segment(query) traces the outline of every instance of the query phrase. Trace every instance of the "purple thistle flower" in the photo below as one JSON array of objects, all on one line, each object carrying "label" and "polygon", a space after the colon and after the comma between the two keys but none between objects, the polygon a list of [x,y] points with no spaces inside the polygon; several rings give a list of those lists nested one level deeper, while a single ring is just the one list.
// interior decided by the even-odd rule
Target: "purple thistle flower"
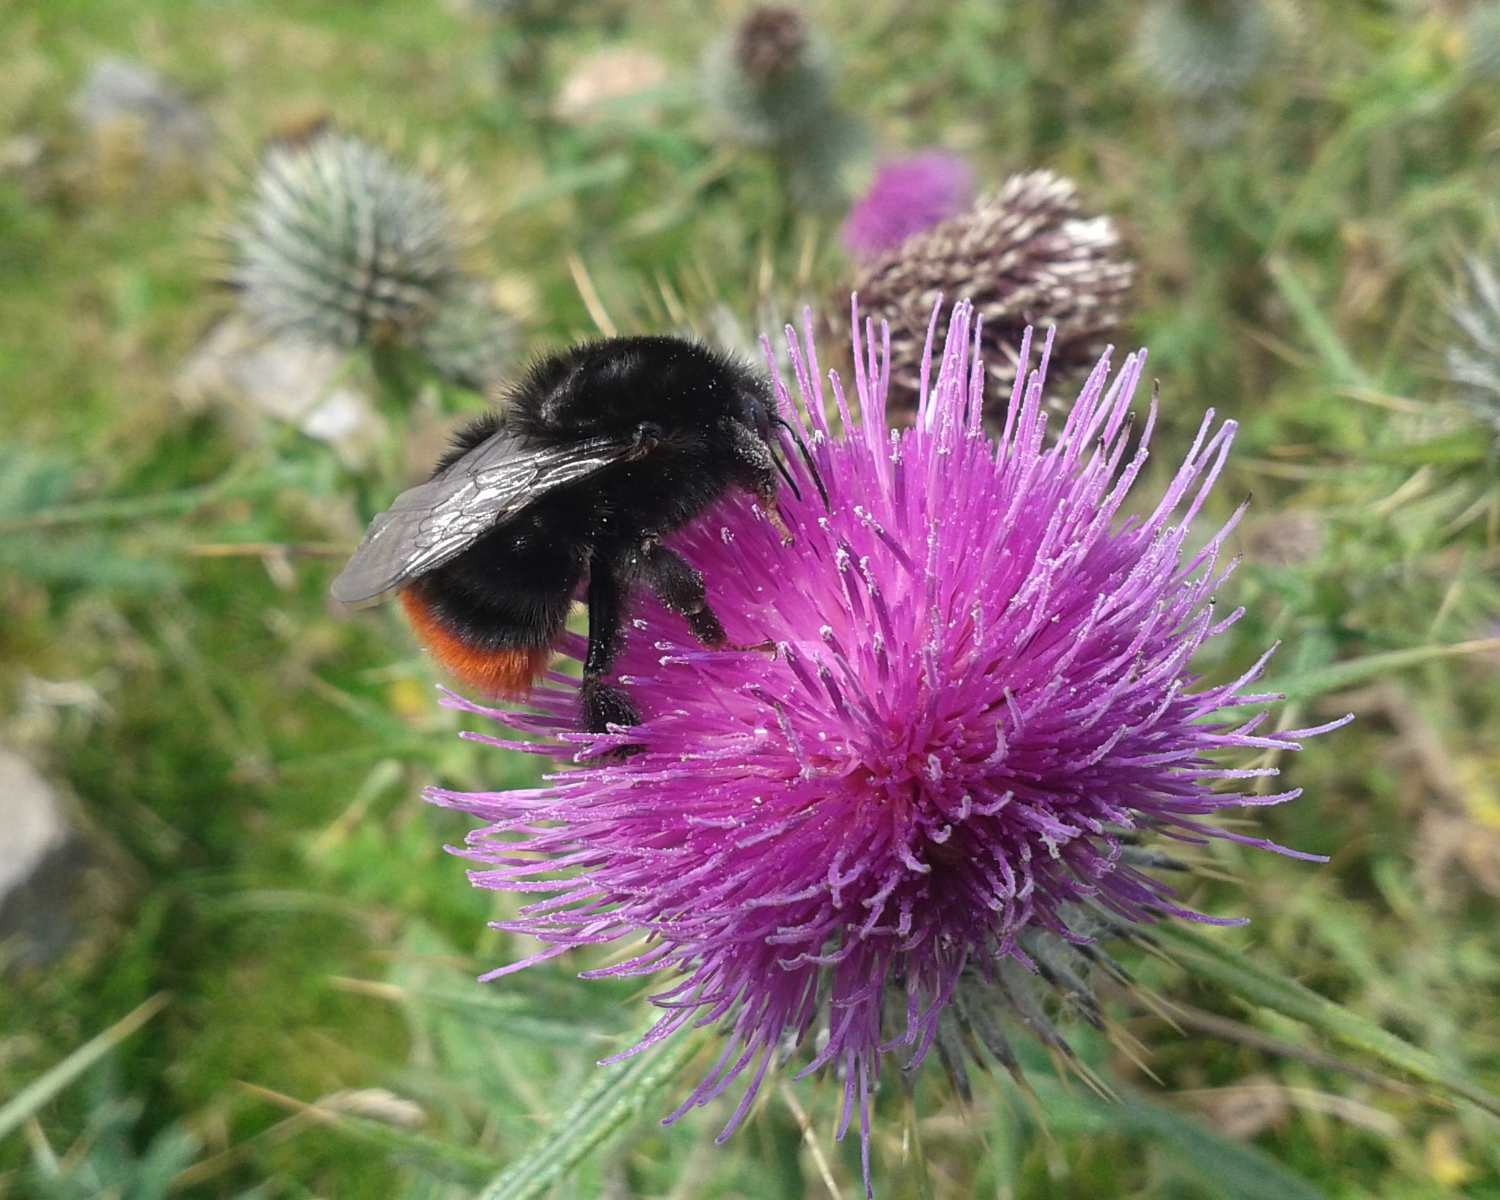
[{"label": "purple thistle flower", "polygon": [[868,262],[897,247],[906,239],[964,211],[974,200],[974,171],[962,157],[940,150],[930,150],[882,164],[866,193],[852,207],[842,228],[842,239],[853,256]]},{"label": "purple thistle flower", "polygon": [[[1142,834],[1199,844],[1218,838],[1322,862],[1211,821],[1219,810],[1282,803],[1299,794],[1231,790],[1276,770],[1227,766],[1224,752],[1286,750],[1327,727],[1280,732],[1224,709],[1276,700],[1252,687],[1270,652],[1233,682],[1205,686],[1188,665],[1200,645],[1235,624],[1211,599],[1233,567],[1221,555],[1240,512],[1204,541],[1192,528],[1229,451],[1235,426],[1210,414],[1156,506],[1126,516],[1123,505],[1145,461],[1155,405],[1135,439],[1130,404],[1146,360],[1133,354],[1112,381],[1102,360],[1050,444],[1040,371],[1019,374],[998,441],[985,435],[978,322],[960,303],[935,357],[933,312],[916,425],[896,431],[886,424],[887,356],[854,329],[858,418],[836,374],[821,380],[808,316],[801,345],[787,328],[799,405],[778,382],[782,413],[803,420],[829,503],[807,484],[781,509],[796,538],[786,547],[755,504],[736,495],[672,541],[704,576],[732,643],[775,642],[777,653],[703,649],[680,617],[642,595],[619,660],[619,677],[645,721],[607,736],[574,732],[577,681],[554,673],[522,712],[483,707],[451,694],[446,703],[507,725],[519,736],[472,739],[574,765],[533,788],[487,794],[430,790],[428,798],[484,820],[459,853],[475,862],[473,884],[534,897],[501,928],[541,940],[544,948],[485,976],[492,979],[581,947],[624,942],[629,956],[584,977],[666,975],[659,1022],[624,1058],[695,1024],[725,1028],[723,1054],[670,1119],[738,1085],[742,1094],[720,1140],[742,1122],[773,1060],[805,1046],[804,1074],[829,1067],[842,1077],[841,1137],[857,1112],[869,1190],[870,1103],[885,1054],[916,1067],[935,1044],[953,1069],[940,1018],[987,1014],[986,987],[1012,996],[1016,974],[1050,973],[1041,946],[1093,950],[1092,939],[1170,918],[1235,925],[1188,909],[1142,867],[1170,860],[1138,853]],[[1010,1067],[1008,1050],[980,1030],[980,1038]],[[824,420],[830,397],[842,430]]]}]

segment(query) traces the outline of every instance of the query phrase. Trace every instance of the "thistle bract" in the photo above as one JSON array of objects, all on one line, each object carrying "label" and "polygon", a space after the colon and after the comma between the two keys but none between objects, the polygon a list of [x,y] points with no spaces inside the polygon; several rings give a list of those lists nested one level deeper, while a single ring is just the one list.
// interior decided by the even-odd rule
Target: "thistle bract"
[{"label": "thistle bract", "polygon": [[887,1054],[914,1068],[935,1045],[951,1065],[944,1015],[989,1020],[994,995],[1025,1011],[1017,977],[1067,964],[1049,951],[1165,919],[1228,923],[1188,909],[1139,853],[1154,835],[1192,844],[1218,838],[1293,854],[1213,819],[1222,810],[1290,801],[1297,791],[1253,792],[1249,782],[1276,769],[1235,767],[1224,755],[1294,750],[1315,729],[1278,732],[1228,709],[1273,700],[1252,687],[1264,659],[1230,682],[1207,684],[1189,666],[1197,649],[1236,622],[1212,603],[1230,570],[1221,553],[1236,519],[1210,533],[1197,526],[1235,430],[1209,415],[1162,496],[1125,512],[1144,462],[1154,411],[1137,435],[1130,408],[1145,358],[1132,355],[1112,381],[1101,362],[1049,444],[1040,372],[1018,376],[998,439],[985,435],[982,334],[969,305],[958,305],[938,353],[931,323],[915,425],[895,431],[886,424],[889,354],[855,335],[855,394],[820,376],[809,317],[801,346],[788,330],[797,400],[778,384],[783,416],[803,423],[828,503],[805,475],[781,509],[796,538],[789,546],[750,500],[734,496],[671,540],[700,571],[733,644],[774,643],[775,653],[703,649],[680,617],[639,596],[617,670],[644,723],[601,736],[573,732],[577,684],[555,673],[523,712],[448,702],[511,727],[511,735],[475,739],[572,764],[531,789],[493,793],[428,792],[486,822],[463,846],[476,886],[526,894],[529,902],[500,927],[541,941],[542,948],[490,977],[579,949],[619,942],[624,953],[585,977],[662,975],[660,1021],[629,1055],[696,1024],[724,1029],[724,1051],[677,1112],[739,1089],[724,1137],[742,1121],[772,1064],[790,1052],[806,1072],[830,1068],[842,1081],[841,1135],[857,1115],[868,1158],[872,1093]]}]

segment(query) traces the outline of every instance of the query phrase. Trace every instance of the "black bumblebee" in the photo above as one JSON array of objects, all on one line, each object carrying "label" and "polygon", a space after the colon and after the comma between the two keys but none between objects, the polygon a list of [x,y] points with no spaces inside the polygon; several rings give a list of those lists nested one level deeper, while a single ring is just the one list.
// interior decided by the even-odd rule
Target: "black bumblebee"
[{"label": "black bumblebee", "polygon": [[696,637],[711,648],[726,644],[724,628],[706,603],[702,575],[661,542],[664,536],[695,518],[732,486],[754,495],[785,541],[791,539],[776,507],[778,475],[797,490],[777,452],[776,427],[790,434],[812,470],[805,447],[779,415],[768,382],[745,366],[702,345],[670,336],[613,338],[580,345],[537,363],[513,392],[502,410],[463,429],[428,481],[407,491],[372,522],[364,540],[331,588],[336,600],[354,605],[397,591],[415,633],[456,678],[491,695],[521,695],[544,673],[580,584],[587,578],[588,642],[581,693],[581,724],[595,732],[640,721],[626,696],[601,681],[615,656],[630,588],[641,582],[686,619]]}]

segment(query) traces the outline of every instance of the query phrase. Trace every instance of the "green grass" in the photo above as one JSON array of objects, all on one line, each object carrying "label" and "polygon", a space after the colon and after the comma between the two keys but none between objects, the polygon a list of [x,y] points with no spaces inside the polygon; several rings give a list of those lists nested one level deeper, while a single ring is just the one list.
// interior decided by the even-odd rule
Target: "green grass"
[{"label": "green grass", "polygon": [[[12,972],[0,989],[0,1104],[159,992],[166,1007],[0,1141],[0,1195],[160,1194],[285,1197],[466,1195],[500,1173],[599,1076],[593,1064],[640,1024],[639,993],[553,964],[486,990],[471,978],[517,949],[485,926],[506,904],[472,891],[443,845],[461,840],[467,821],[417,799],[428,781],[503,787],[532,769],[462,743],[430,695],[431,674],[390,612],[341,617],[325,602],[329,558],[206,557],[219,544],[350,545],[365,514],[407,481],[407,435],[482,403],[452,390],[390,420],[376,470],[351,473],[323,446],[274,429],[248,447],[211,416],[185,416],[171,394],[173,373],[227,300],[210,286],[211,236],[259,140],[279,123],[317,109],[463,168],[463,190],[486,220],[478,260],[527,302],[526,333],[535,350],[594,329],[568,262],[578,260],[622,330],[661,322],[656,279],[752,316],[768,260],[779,297],[834,295],[843,278],[832,220],[786,214],[767,164],[716,146],[692,99],[696,57],[718,28],[698,4],[606,5],[550,40],[529,93],[498,85],[492,28],[435,0],[370,3],[23,0],[0,11],[0,139],[40,138],[40,164],[0,174],[0,732],[72,787],[99,852],[76,900],[83,938],[62,962]],[[1249,612],[1205,670],[1241,671],[1270,639],[1285,643],[1274,674],[1295,678],[1347,660],[1490,636],[1500,614],[1500,481],[1487,438],[1459,415],[1438,374],[1454,255],[1500,234],[1499,97],[1464,80],[1456,27],[1416,4],[1274,5],[1301,23],[1284,60],[1251,95],[1240,134],[1213,150],[1185,143],[1177,115],[1131,67],[1132,6],[829,3],[813,6],[838,46],[845,99],[891,148],[943,142],[971,153],[986,180],[1035,164],[1073,173],[1094,205],[1119,217],[1144,270],[1128,341],[1149,345],[1165,408],[1157,464],[1174,459],[1208,404],[1243,424],[1216,511],[1255,495],[1231,600]],[[1254,918],[1247,933],[1214,935],[1497,1091],[1500,1087],[1500,664],[1478,653],[1389,668],[1293,706],[1303,723],[1354,707],[1362,719],[1285,764],[1305,799],[1255,816],[1270,838],[1333,857],[1326,868],[1219,848],[1191,903]],[[913,1132],[895,1081],[880,1095],[875,1150],[881,1196],[922,1195],[909,1135],[920,1136],[931,1195],[1204,1197],[1305,1194],[1335,1197],[1500,1197],[1500,1121],[1393,1081],[1333,1068],[1309,1049],[1379,1066],[1146,954],[1133,955],[1141,979],[1170,1000],[1246,1023],[1263,1041],[1180,1033],[1149,1011],[1117,1006],[1161,1084],[1084,1032],[1082,1055],[1136,1101],[1109,1107],[1039,1071],[1035,1104],[997,1078],[964,1110],[930,1069],[919,1083]],[[723,1107],[659,1128],[681,1081],[651,1095],[554,1195],[801,1197],[827,1194],[791,1103],[774,1085],[736,1140],[713,1147]],[[218,125],[215,159],[202,174],[154,178],[78,133],[67,99],[102,53],[139,56],[198,97]],[[676,72],[659,105],[586,127],[549,119],[544,97],[585,50],[617,40],[652,47]],[[842,1192],[857,1188],[857,1148],[829,1141],[835,1083],[791,1085]],[[423,1107],[421,1128],[299,1107],[348,1090],[381,1087]],[[1313,512],[1324,532],[1309,558],[1277,566],[1278,518]],[[1225,1104],[1250,1084],[1279,1099],[1246,1143],[1226,1131]],[[72,682],[95,703],[38,701],[36,680]]]}]

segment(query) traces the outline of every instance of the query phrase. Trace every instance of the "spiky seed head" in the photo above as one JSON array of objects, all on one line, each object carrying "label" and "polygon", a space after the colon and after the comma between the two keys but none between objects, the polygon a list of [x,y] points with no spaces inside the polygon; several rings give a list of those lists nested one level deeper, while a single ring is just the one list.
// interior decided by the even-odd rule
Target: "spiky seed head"
[{"label": "spiky seed head", "polygon": [[1136,30],[1135,53],[1142,70],[1163,93],[1174,98],[1209,103],[1239,92],[1255,80],[1267,64],[1275,44],[1275,29],[1262,0],[1155,0],[1143,12]]},{"label": "spiky seed head", "polygon": [[1475,414],[1492,425],[1500,434],[1500,278],[1491,262],[1473,254],[1464,260],[1465,281],[1456,291],[1449,310],[1453,326],[1445,357],[1447,374],[1462,398]]},{"label": "spiky seed head", "polygon": [[464,229],[444,187],[424,174],[402,167],[382,148],[330,126],[320,126],[303,137],[273,141],[263,153],[250,193],[230,234],[230,283],[238,290],[243,310],[264,331],[349,348],[385,338],[408,342],[438,312],[446,290],[458,277]]},{"label": "spiky seed head", "polygon": [[987,391],[990,417],[1001,413],[1015,378],[1021,333],[1028,326],[1057,327],[1048,373],[1062,394],[1080,385],[1114,338],[1136,266],[1124,255],[1118,230],[1110,217],[1084,215],[1074,183],[1046,170],[1015,175],[963,213],[915,235],[858,270],[855,288],[863,311],[876,322],[889,321],[891,344],[890,402],[894,410],[914,413],[921,384],[921,371],[931,315],[939,298],[971,300],[982,322],[982,347],[986,368],[995,385]]}]

